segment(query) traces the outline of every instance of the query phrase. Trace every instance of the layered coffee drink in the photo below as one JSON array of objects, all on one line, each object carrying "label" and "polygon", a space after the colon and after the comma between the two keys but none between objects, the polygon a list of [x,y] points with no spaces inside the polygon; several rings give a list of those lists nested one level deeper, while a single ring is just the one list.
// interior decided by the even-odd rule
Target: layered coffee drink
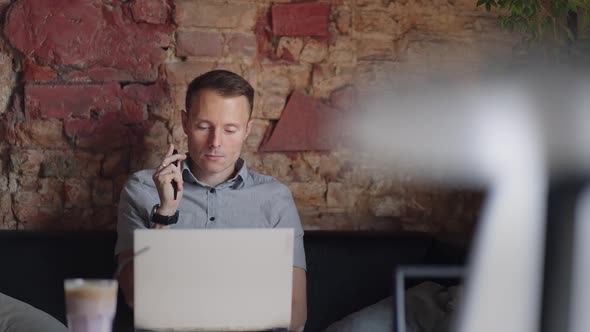
[{"label": "layered coffee drink", "polygon": [[118,284],[116,280],[84,279],[66,279],[64,283],[67,321],[69,330],[73,332],[111,332],[113,320],[116,310]]}]

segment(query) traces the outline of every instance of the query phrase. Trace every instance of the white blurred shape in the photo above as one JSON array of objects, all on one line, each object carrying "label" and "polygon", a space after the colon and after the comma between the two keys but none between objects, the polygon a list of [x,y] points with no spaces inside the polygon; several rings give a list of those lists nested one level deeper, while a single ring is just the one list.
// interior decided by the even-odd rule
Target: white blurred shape
[{"label": "white blurred shape", "polygon": [[479,154],[480,168],[485,169],[491,180],[489,195],[476,237],[470,262],[466,296],[459,319],[459,331],[466,332],[506,331],[525,332],[538,331],[542,283],[544,234],[544,211],[547,187],[546,161],[540,133],[538,114],[533,108],[532,100],[525,89],[492,89],[487,98],[481,96],[477,122],[472,125],[478,129],[473,138],[478,142],[473,146]]},{"label": "white blurred shape", "polygon": [[574,119],[575,126],[570,131],[574,136],[573,143],[572,160],[575,156],[574,162],[577,166],[577,170],[586,173],[590,170],[590,92],[590,80],[586,79],[581,81],[577,87],[576,90],[575,96],[573,97]]},{"label": "white blurred shape", "polygon": [[[422,179],[458,183],[472,183],[487,184],[490,192],[476,238],[470,262],[466,296],[458,321],[459,331],[466,332],[506,331],[525,332],[537,331],[539,326],[544,238],[544,211],[547,186],[547,164],[540,124],[541,114],[534,109],[532,97],[525,85],[514,81],[501,81],[494,84],[459,90],[444,89],[411,97],[389,96],[374,104],[367,118],[361,120],[361,137],[367,152],[394,166],[412,165],[405,170]],[[408,162],[397,164],[401,160]]]},{"label": "white blurred shape", "polygon": [[590,241],[587,240],[590,238],[590,187],[583,192],[578,201],[575,216],[573,247],[572,281],[570,323],[570,332],[587,332],[590,326],[590,316],[587,309],[590,308]]},{"label": "white blurred shape", "polygon": [[551,85],[538,88],[537,100],[544,111],[545,131],[547,148],[550,161],[552,176],[565,176],[589,174],[590,170],[590,152],[588,148],[590,144],[590,81],[587,76],[577,75],[557,75]]}]

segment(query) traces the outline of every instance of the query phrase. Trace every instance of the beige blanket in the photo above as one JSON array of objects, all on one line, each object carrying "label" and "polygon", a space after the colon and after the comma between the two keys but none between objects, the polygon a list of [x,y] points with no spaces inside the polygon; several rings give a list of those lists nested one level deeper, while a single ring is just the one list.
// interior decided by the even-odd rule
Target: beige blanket
[{"label": "beige blanket", "polygon": [[[450,331],[453,315],[462,291],[462,286],[446,287],[433,282],[424,282],[406,291],[405,301],[406,317],[406,332],[446,332]],[[350,315],[328,327],[324,332],[359,332],[363,331],[382,332],[393,332],[393,311],[392,298],[389,297]]]}]

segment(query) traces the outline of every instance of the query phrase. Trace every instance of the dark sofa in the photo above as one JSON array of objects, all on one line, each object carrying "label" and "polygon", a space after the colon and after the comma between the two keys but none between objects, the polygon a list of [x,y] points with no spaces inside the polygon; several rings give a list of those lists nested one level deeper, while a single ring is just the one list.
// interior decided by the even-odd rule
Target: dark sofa
[{"label": "dark sofa", "polygon": [[[357,310],[391,295],[392,272],[396,265],[417,264],[463,264],[465,257],[465,248],[451,245],[436,236],[420,233],[312,232],[306,232],[305,245],[308,268],[308,319],[305,331],[320,331],[332,323]],[[63,322],[65,322],[63,290],[63,279],[72,277],[107,278],[112,276],[115,266],[113,251],[116,235],[112,232],[62,232],[58,233],[11,231],[0,231],[0,253],[2,261],[0,276],[0,292],[19,299],[47,312]],[[120,296],[114,331],[132,331],[132,313]]]}]

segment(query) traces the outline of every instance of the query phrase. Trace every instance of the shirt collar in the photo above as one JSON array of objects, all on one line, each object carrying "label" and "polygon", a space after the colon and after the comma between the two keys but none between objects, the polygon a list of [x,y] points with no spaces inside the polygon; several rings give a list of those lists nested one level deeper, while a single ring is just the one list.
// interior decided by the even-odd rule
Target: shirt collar
[{"label": "shirt collar", "polygon": [[240,157],[237,161],[236,163],[236,167],[238,170],[235,177],[233,178],[235,179],[233,185],[232,184],[233,189],[238,189],[243,187],[244,186],[249,174],[248,169],[246,163],[246,161]]},{"label": "shirt collar", "polygon": [[[222,183],[218,184],[215,188],[222,189],[228,187],[232,189],[239,189],[243,188],[245,184],[249,174],[247,166],[246,161],[239,157],[234,167],[238,170],[235,176]],[[187,152],[187,157],[182,163],[182,172],[183,180],[186,181],[198,184],[205,187],[211,187],[203,183],[198,180],[195,175],[191,172],[190,168],[191,160],[190,156]]]}]

